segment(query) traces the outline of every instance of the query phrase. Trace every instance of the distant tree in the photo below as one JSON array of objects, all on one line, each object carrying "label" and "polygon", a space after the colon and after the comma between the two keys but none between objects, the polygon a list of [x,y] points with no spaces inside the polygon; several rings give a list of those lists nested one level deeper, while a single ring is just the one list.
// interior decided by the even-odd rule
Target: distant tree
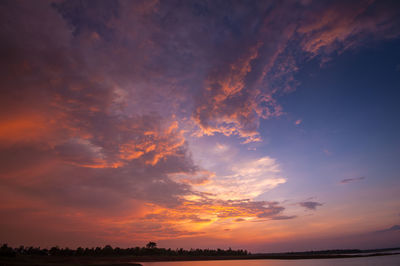
[{"label": "distant tree", "polygon": [[152,241],[148,242],[146,245],[146,249],[147,248],[151,249],[156,248],[157,244],[154,242],[150,242]]},{"label": "distant tree", "polygon": [[84,255],[85,250],[81,247],[78,247],[75,252],[75,255],[81,256]]},{"label": "distant tree", "polygon": [[106,245],[103,249],[101,253],[103,254],[101,255],[112,255],[113,253],[113,249],[110,245]]},{"label": "distant tree", "polygon": [[0,256],[11,257],[15,257],[16,255],[16,254],[13,249],[6,244],[3,244],[0,248]]}]

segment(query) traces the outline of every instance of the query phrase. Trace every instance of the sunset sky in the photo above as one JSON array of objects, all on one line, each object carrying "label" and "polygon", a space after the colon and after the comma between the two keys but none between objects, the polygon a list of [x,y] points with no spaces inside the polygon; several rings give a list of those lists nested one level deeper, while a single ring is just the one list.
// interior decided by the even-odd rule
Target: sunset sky
[{"label": "sunset sky", "polygon": [[142,246],[152,240],[162,247],[247,249],[253,252],[295,251],[315,249],[400,247],[400,1],[326,1],[322,0],[277,1],[179,0],[91,1],[11,1],[0,1],[0,242],[12,245],[87,247],[110,245],[123,247]]}]

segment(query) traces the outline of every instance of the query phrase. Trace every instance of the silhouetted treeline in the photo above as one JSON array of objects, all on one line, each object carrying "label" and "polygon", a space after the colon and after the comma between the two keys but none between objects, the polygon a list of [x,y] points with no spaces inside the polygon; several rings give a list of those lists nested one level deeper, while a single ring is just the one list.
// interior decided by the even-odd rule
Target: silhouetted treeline
[{"label": "silhouetted treeline", "polygon": [[85,248],[79,247],[76,249],[53,247],[49,249],[37,247],[27,247],[21,246],[18,248],[13,248],[4,243],[0,249],[0,256],[32,255],[51,256],[150,256],[154,255],[161,256],[241,256],[251,254],[246,250],[233,250],[230,248],[226,250],[220,249],[192,249],[188,250],[180,249],[173,249],[157,248],[154,242],[149,242],[146,247],[122,248],[118,247],[114,248],[109,245],[104,246],[103,248],[99,247],[93,248]]},{"label": "silhouetted treeline", "polygon": [[369,249],[365,250],[357,249],[345,249],[325,250],[316,250],[296,252],[273,253],[265,253],[255,254],[257,255],[261,255],[259,254],[266,255],[264,254],[271,255],[321,255],[342,254],[358,254],[367,253],[380,252],[384,252],[400,250],[400,246],[399,248],[394,248],[374,249]]}]

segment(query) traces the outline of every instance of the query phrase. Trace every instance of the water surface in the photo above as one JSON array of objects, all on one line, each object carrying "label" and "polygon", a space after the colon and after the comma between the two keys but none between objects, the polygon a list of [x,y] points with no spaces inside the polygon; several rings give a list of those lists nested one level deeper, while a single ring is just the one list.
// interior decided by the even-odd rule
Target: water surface
[{"label": "water surface", "polygon": [[242,265],[249,266],[334,266],[338,265],[343,266],[400,266],[400,255],[391,255],[389,256],[365,257],[361,258],[329,259],[318,259],[296,260],[230,260],[208,261],[191,261],[169,262],[140,262],[144,266],[244,266]]}]

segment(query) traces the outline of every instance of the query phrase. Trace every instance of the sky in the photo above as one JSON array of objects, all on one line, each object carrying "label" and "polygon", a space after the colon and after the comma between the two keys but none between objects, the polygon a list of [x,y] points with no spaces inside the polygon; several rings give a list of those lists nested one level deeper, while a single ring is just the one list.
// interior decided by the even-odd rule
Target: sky
[{"label": "sky", "polygon": [[93,1],[0,1],[0,206],[0,240],[12,246],[73,247],[117,246],[122,247],[143,246],[150,240],[165,248],[223,248],[246,249],[252,252],[268,252],[347,248],[379,248],[400,246],[400,104],[400,6],[398,1],[327,1],[323,0],[279,1],[177,0]]}]

